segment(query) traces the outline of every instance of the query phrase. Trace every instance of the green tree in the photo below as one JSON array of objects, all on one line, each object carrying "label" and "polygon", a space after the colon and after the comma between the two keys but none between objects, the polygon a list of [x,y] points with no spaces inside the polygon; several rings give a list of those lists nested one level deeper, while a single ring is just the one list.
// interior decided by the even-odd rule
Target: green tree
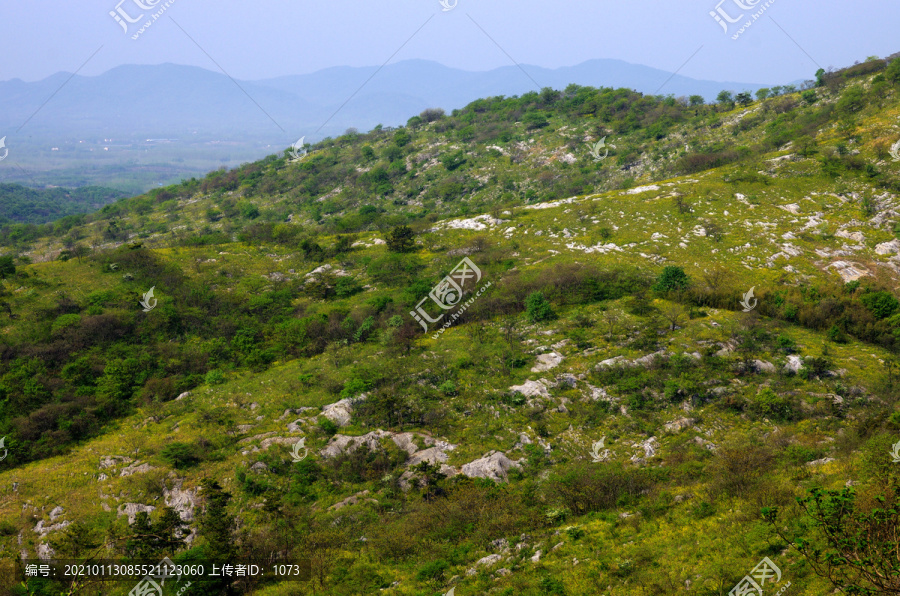
[{"label": "green tree", "polygon": [[210,560],[233,560],[237,554],[236,537],[237,526],[235,516],[228,512],[227,507],[231,499],[231,495],[225,491],[214,479],[204,478],[201,482],[201,495],[204,499],[205,509],[199,521],[198,537],[204,539],[206,554]]},{"label": "green tree", "polygon": [[701,106],[705,104],[705,99],[700,95],[692,95],[689,97],[690,107],[696,107]]},{"label": "green tree", "polygon": [[717,96],[717,102],[724,107],[730,108],[734,106],[734,97],[731,91],[723,90]]},{"label": "green tree", "polygon": [[886,489],[859,496],[856,489],[851,487],[839,490],[811,489],[806,497],[797,499],[803,514],[799,528],[787,529],[778,521],[779,508],[763,508],[762,514],[778,536],[803,555],[817,575],[825,578],[839,591],[847,594],[872,595],[900,594],[900,542],[897,538],[897,529],[900,525],[897,478],[891,478]]},{"label": "green tree", "polygon": [[756,91],[755,95],[757,99],[758,100],[762,100],[767,98],[770,91],[770,89],[768,88],[761,88]]},{"label": "green tree", "polygon": [[412,252],[416,249],[415,234],[410,226],[402,225],[392,229],[387,236],[386,241],[387,247],[389,251],[399,253],[407,253]]},{"label": "green tree", "polygon": [[0,258],[0,279],[5,279],[15,274],[16,269],[14,263],[12,256],[4,256]]},{"label": "green tree", "polygon": [[826,73],[825,69],[821,68],[815,72],[816,80],[816,86],[821,87],[825,85],[825,77]]},{"label": "green tree", "polygon": [[553,310],[551,304],[541,292],[534,292],[528,296],[525,302],[526,310],[526,314],[529,320],[534,323],[552,320],[557,317]]},{"label": "green tree", "polygon": [[690,286],[690,279],[682,268],[677,266],[667,266],[659,276],[652,289],[658,292],[663,292],[678,291],[686,289]]},{"label": "green tree", "polygon": [[185,544],[185,538],[187,534],[188,524],[181,519],[180,515],[174,508],[166,506],[154,523],[147,512],[136,513],[135,522],[129,527],[130,533],[126,538],[125,549],[126,556],[136,559],[156,559],[164,555],[169,555],[182,548]]},{"label": "green tree", "polygon": [[740,104],[741,106],[745,107],[751,104],[753,101],[751,94],[748,92],[743,92],[738,94],[735,98],[736,102]]}]

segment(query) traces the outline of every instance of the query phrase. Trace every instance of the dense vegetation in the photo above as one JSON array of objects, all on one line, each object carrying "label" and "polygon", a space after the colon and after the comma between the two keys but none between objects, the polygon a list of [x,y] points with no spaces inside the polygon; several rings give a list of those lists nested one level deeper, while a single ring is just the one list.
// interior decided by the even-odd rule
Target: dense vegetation
[{"label": "dense vegetation", "polygon": [[15,184],[0,184],[0,225],[13,223],[28,224],[44,224],[68,216],[83,214],[95,211],[103,206],[123,197],[124,193],[111,189],[93,186],[70,189],[58,188],[34,189]]}]

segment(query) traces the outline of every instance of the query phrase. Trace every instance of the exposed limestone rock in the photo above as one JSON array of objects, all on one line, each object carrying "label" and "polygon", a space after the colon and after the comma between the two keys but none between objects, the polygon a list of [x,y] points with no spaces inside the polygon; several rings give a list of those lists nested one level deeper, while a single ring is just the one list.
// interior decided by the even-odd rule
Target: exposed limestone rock
[{"label": "exposed limestone rock", "polygon": [[112,467],[117,466],[124,463],[131,463],[133,460],[127,457],[121,456],[105,456],[101,458],[99,465],[99,469],[106,469]]},{"label": "exposed limestone rock", "polygon": [[492,451],[485,456],[472,462],[463,465],[461,469],[461,473],[466,476],[472,478],[485,478],[504,483],[507,479],[508,470],[515,468],[519,468],[520,464],[509,459],[505,454],[496,451]]},{"label": "exposed limestone rock", "polygon": [[129,525],[134,523],[136,515],[141,512],[152,513],[157,507],[135,503],[126,503],[118,506],[117,513],[118,516],[127,515]]},{"label": "exposed limestone rock", "polygon": [[137,473],[145,473],[155,468],[146,463],[135,462],[120,472],[120,477],[130,476]]},{"label": "exposed limestone rock", "polygon": [[561,363],[564,358],[563,356],[555,352],[550,352],[552,353],[542,354],[537,356],[537,364],[531,368],[531,372],[536,373],[547,371],[557,367]]},{"label": "exposed limestone rock", "polygon": [[341,501],[329,507],[329,510],[335,511],[343,508],[347,506],[355,505],[362,501],[372,503],[377,503],[378,501],[372,498],[364,498],[371,493],[369,490],[364,490]]},{"label": "exposed limestone rock", "polygon": [[550,396],[546,385],[537,381],[528,380],[522,385],[509,387],[510,391],[517,392],[526,397],[540,397],[549,398]]},{"label": "exposed limestone rock", "polygon": [[889,242],[878,244],[875,248],[875,252],[880,255],[884,255],[897,254],[900,250],[900,240],[895,239]]},{"label": "exposed limestone rock", "polygon": [[692,427],[696,422],[696,420],[692,418],[680,418],[675,420],[664,425],[664,429],[668,432],[673,433],[677,433],[683,431],[684,429]]}]

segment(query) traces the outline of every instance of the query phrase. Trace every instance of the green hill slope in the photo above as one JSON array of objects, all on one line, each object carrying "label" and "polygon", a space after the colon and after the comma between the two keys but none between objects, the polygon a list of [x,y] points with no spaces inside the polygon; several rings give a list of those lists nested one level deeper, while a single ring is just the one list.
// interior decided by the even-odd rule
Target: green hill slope
[{"label": "green hill slope", "polygon": [[[898,469],[890,453],[900,431],[896,357],[900,320],[897,296],[900,161],[894,161],[900,62],[871,61],[834,73],[821,73],[816,87],[733,106],[726,95],[718,106],[585,87],[478,101],[452,115],[426,112],[401,130],[349,134],[320,144],[301,160],[279,156],[116,203],[67,226],[5,226],[0,238],[12,257],[0,264],[0,429],[9,456],[0,463],[0,546],[8,566],[15,555],[193,560],[216,553],[285,554],[310,561],[308,583],[240,582],[234,592],[258,594],[507,594],[727,594],[767,556],[782,573],[774,588],[815,595],[855,585],[874,593],[891,587]],[[886,566],[883,577],[865,577],[849,565],[804,556],[799,538]],[[848,516],[820,518],[818,505],[795,500],[815,493],[824,510],[839,502]],[[77,586],[78,594],[127,594],[132,585]],[[3,575],[11,593],[67,593],[56,586],[17,588]],[[829,545],[827,532],[868,539]],[[225,593],[225,587],[194,586],[184,594]],[[178,547],[178,517],[192,531]],[[444,292],[462,283],[464,299]]]}]

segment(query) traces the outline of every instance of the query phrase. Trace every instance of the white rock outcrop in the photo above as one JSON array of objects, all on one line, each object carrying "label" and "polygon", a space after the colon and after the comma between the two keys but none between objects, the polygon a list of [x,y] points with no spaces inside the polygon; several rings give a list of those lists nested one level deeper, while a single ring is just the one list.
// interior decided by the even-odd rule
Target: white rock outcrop
[{"label": "white rock outcrop", "polygon": [[466,476],[472,478],[484,478],[500,482],[505,482],[508,477],[508,470],[520,468],[520,463],[510,460],[503,452],[492,451],[483,457],[472,462],[463,465],[461,469],[461,473]]}]

